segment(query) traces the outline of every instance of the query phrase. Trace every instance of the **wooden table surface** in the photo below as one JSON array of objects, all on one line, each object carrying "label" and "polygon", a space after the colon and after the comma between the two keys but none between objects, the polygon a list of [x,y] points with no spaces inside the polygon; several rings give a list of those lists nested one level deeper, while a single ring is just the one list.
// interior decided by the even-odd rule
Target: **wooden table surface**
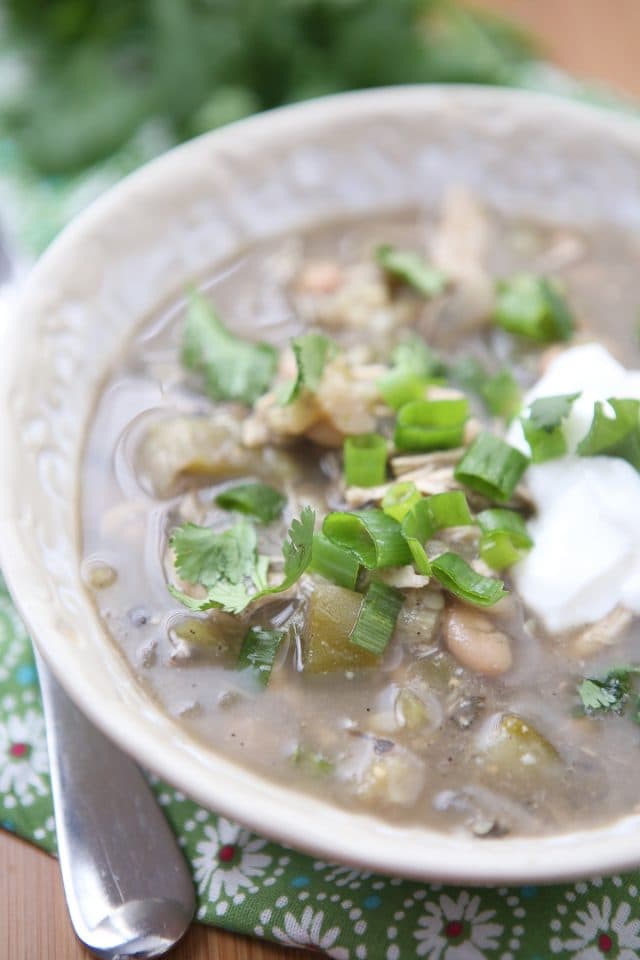
[{"label": "wooden table surface", "polygon": [[[640,96],[640,0],[472,0],[474,5],[501,11],[517,19],[538,35],[544,55],[578,76],[602,81],[624,92]],[[0,831],[0,957],[12,960],[85,960],[90,956],[75,938],[68,921],[56,862],[38,850]],[[182,942],[171,955],[173,960],[300,960],[309,956],[306,952],[276,947],[195,924]]]}]

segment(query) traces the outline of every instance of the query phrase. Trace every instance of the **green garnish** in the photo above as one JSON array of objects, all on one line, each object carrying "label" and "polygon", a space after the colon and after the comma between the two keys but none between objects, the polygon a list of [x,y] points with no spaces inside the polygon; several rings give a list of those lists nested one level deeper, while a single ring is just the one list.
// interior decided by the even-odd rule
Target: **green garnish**
[{"label": "green garnish", "polygon": [[481,397],[483,387],[489,378],[486,370],[480,361],[474,356],[468,355],[462,357],[454,362],[449,368],[448,373],[448,378],[451,383],[467,392],[474,393]]},{"label": "green garnish", "polygon": [[203,376],[207,392],[211,399],[219,401],[237,401],[250,406],[268,389],[275,373],[277,362],[277,352],[272,346],[262,343],[251,343],[237,337],[224,326],[211,302],[196,290],[189,294],[189,303],[183,336],[182,361],[187,368]]},{"label": "green garnish", "polygon": [[489,412],[494,416],[501,417],[508,420],[517,414],[521,406],[521,393],[519,385],[509,370],[503,369],[494,375],[485,379],[479,386],[479,392]]},{"label": "green garnish", "polygon": [[411,562],[411,553],[401,531],[400,524],[381,510],[372,508],[356,512],[334,512],[326,515],[321,532],[333,543],[350,551],[365,568],[372,569],[405,565]]},{"label": "green garnish", "polygon": [[316,573],[333,583],[353,591],[356,586],[361,563],[351,551],[332,542],[321,532],[315,532],[313,539],[311,561],[308,568],[309,572]]},{"label": "green garnish", "polygon": [[[621,715],[625,710],[633,691],[633,680],[640,672],[640,666],[621,666],[611,670],[602,678],[586,678],[578,686],[577,690],[584,713],[590,716],[611,713]],[[635,697],[633,720],[640,723],[640,698]]]},{"label": "green garnish", "polygon": [[[243,581],[248,578],[256,581],[256,549],[257,541],[255,529],[247,520],[243,519],[229,529],[217,534],[210,528],[187,523],[177,529],[171,537],[170,544],[175,553],[175,566],[182,580],[214,590],[218,587],[229,590],[237,586],[240,596],[244,597]],[[200,609],[199,601],[193,601],[193,608]],[[266,571],[260,568],[260,581]],[[245,604],[241,603],[237,610],[243,609]]]},{"label": "green garnish", "polygon": [[413,374],[425,381],[443,380],[447,373],[447,367],[441,358],[430,348],[422,337],[415,333],[409,335],[392,350],[391,358],[394,368],[404,372]]},{"label": "green garnish", "polygon": [[269,485],[259,482],[252,482],[228,488],[216,496],[215,501],[222,509],[231,510],[255,517],[263,523],[270,523],[280,517],[288,499],[277,490]]},{"label": "green garnish", "polygon": [[244,637],[238,658],[238,666],[242,669],[251,668],[261,685],[266,686],[269,681],[276,656],[281,642],[285,635],[283,631],[268,629],[258,626],[251,626]]},{"label": "green garnish", "polygon": [[540,463],[563,455],[567,449],[566,441],[562,429],[562,423],[568,416],[576,399],[580,393],[537,398],[530,406],[521,420],[524,434],[531,450],[531,458],[533,463]]},{"label": "green garnish", "polygon": [[504,502],[509,499],[528,465],[529,459],[518,450],[499,438],[485,431],[478,435],[457,465],[454,474],[456,480],[473,490],[493,500]]},{"label": "green garnish", "polygon": [[424,400],[427,386],[431,384],[445,384],[446,367],[440,358],[433,352],[419,335],[413,334],[397,346],[392,352],[392,369],[379,378],[377,385],[386,404],[393,409],[397,410],[405,404],[415,400]]},{"label": "green garnish", "polygon": [[278,399],[281,405],[287,405],[295,400],[304,389],[312,393],[318,390],[327,360],[334,354],[336,348],[334,342],[322,334],[312,332],[294,338],[291,343],[297,366],[297,375],[295,380],[281,388]]},{"label": "green garnish", "polygon": [[[588,433],[578,445],[577,452],[583,456],[609,456],[623,459],[630,463],[636,470],[640,470],[640,401],[636,399],[626,399],[612,398],[606,401],[607,408],[603,402],[596,402],[593,419]],[[607,407],[613,412],[613,417],[609,414]]]},{"label": "green garnish", "polygon": [[520,274],[496,283],[496,304],[494,316],[495,322],[508,331],[541,342],[567,341],[571,338],[574,327],[573,317],[563,296],[554,284],[546,278],[525,274]]},{"label": "green garnish", "polygon": [[289,758],[293,764],[314,775],[326,775],[332,773],[336,765],[321,753],[311,751],[301,745],[297,744]]},{"label": "green garnish", "polygon": [[431,571],[445,589],[466,602],[485,607],[493,605],[506,595],[503,582],[497,579],[486,577],[476,572],[460,555],[447,551],[431,561]]},{"label": "green garnish", "polygon": [[390,245],[380,245],[375,252],[375,260],[390,277],[409,286],[426,298],[431,298],[443,292],[449,279],[443,272],[431,265],[417,252],[397,249]]},{"label": "green garnish", "polygon": [[407,514],[403,520],[401,529],[410,549],[417,572],[427,576],[431,574],[431,565],[425,549],[426,542],[433,537],[437,531],[449,527],[471,525],[473,521],[464,493],[459,490],[422,498]]},{"label": "green garnish", "polygon": [[436,400],[416,400],[402,406],[398,412],[396,426],[394,433],[394,444],[398,450],[424,451],[454,448],[462,444],[465,424],[469,414],[469,404],[466,398]]},{"label": "green garnish", "polygon": [[524,521],[518,513],[507,509],[495,508],[482,511],[476,518],[481,530],[480,547],[480,556],[489,566],[496,570],[501,570],[514,564],[521,558],[523,554],[533,546],[533,542],[529,534]]},{"label": "green garnish", "polygon": [[381,504],[383,512],[399,522],[402,522],[405,517],[416,504],[421,501],[422,496],[413,482],[399,482],[394,484],[388,489],[383,498]]},{"label": "green garnish", "polygon": [[571,394],[540,397],[533,402],[528,409],[528,419],[535,428],[540,430],[551,431],[560,426],[562,422],[569,414],[576,399],[580,396],[579,392]]},{"label": "green garnish", "polygon": [[392,410],[397,410],[411,401],[424,400],[426,395],[426,391],[429,381],[410,371],[399,368],[395,368],[386,373],[378,379],[377,386],[384,401]]},{"label": "green garnish", "polygon": [[284,577],[280,584],[269,587],[266,580],[269,563],[268,558],[257,554],[255,528],[245,520],[241,520],[233,527],[221,533],[189,523],[177,529],[169,541],[175,553],[175,568],[182,579],[205,588],[207,593],[203,599],[194,598],[169,584],[169,591],[188,608],[196,610],[220,608],[230,613],[239,613],[259,598],[285,591],[297,581],[309,564],[311,557],[315,512],[308,507],[304,507],[299,518],[293,520],[283,547]]},{"label": "green garnish", "polygon": [[385,483],[386,469],[388,448],[386,439],[381,435],[370,433],[345,438],[343,450],[345,479],[347,486],[371,487]]},{"label": "green garnish", "polygon": [[399,590],[377,581],[372,581],[367,588],[356,622],[349,636],[349,641],[376,655],[381,655],[386,648],[393,634],[398,616],[404,601],[404,596]]}]

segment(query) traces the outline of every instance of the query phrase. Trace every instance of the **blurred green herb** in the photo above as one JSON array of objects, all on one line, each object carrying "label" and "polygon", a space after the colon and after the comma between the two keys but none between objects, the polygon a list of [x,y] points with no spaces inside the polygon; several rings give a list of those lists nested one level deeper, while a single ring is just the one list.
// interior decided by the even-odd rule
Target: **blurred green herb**
[{"label": "blurred green herb", "polygon": [[0,126],[9,130],[26,158],[42,173],[61,174],[84,168],[122,146],[145,122],[161,118],[177,141],[263,109],[341,90],[413,82],[448,81],[487,83],[517,82],[517,70],[532,57],[530,42],[518,29],[490,14],[469,10],[454,0],[168,0],[108,0],[5,0],[0,50],[20,58],[26,69],[26,80],[0,98]]}]

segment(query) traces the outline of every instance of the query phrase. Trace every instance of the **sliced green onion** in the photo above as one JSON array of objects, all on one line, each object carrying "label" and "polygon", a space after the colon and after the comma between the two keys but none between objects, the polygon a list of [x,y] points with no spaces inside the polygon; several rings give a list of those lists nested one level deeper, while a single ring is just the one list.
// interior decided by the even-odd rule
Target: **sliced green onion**
[{"label": "sliced green onion", "polygon": [[636,470],[640,470],[640,401],[636,399],[627,399],[611,398],[605,402],[614,415],[609,415],[604,403],[596,401],[593,419],[588,433],[578,445],[577,452],[583,456],[610,456],[623,459],[630,463]]},{"label": "sliced green onion", "polygon": [[264,686],[268,684],[278,649],[285,635],[283,631],[255,626],[249,628],[243,640],[238,659],[239,668],[250,668],[254,671],[259,682]]},{"label": "sliced green onion", "polygon": [[232,510],[255,517],[264,523],[270,523],[280,516],[287,502],[287,498],[275,488],[260,482],[240,484],[225,490],[216,496],[215,501],[223,509]]},{"label": "sliced green onion", "polygon": [[363,565],[369,569],[406,565],[411,562],[411,552],[402,534],[399,523],[379,509],[371,508],[354,513],[344,512],[336,512],[328,514],[323,523],[323,533],[331,542],[352,552]]},{"label": "sliced green onion", "polygon": [[297,368],[297,375],[295,380],[284,385],[279,391],[278,400],[281,405],[287,405],[295,400],[304,388],[314,394],[319,387],[327,360],[332,356],[336,348],[335,343],[324,335],[312,332],[292,339],[291,346],[295,357]]},{"label": "sliced green onion", "polygon": [[494,316],[495,321],[507,331],[542,342],[566,341],[571,338],[574,326],[573,317],[563,296],[552,282],[545,278],[524,274],[520,274],[497,283],[496,292],[496,306]]},{"label": "sliced green onion", "polygon": [[377,581],[372,581],[369,585],[361,606],[356,622],[349,637],[351,642],[376,655],[381,655],[385,650],[393,634],[398,616],[404,601],[404,596],[399,590]]},{"label": "sliced green onion", "polygon": [[410,401],[425,399],[427,386],[429,381],[415,374],[397,367],[389,371],[377,380],[377,385],[384,402],[395,411]]},{"label": "sliced green onion", "polygon": [[382,484],[386,480],[387,442],[383,436],[371,433],[347,437],[343,447],[345,478],[348,486],[372,487]]},{"label": "sliced green onion", "polygon": [[460,555],[450,552],[442,554],[431,562],[431,568],[433,575],[437,578],[444,588],[464,601],[480,606],[491,606],[506,595],[503,582],[497,579],[486,577],[477,573]]},{"label": "sliced green onion", "polygon": [[452,491],[424,498],[412,508],[403,521],[401,530],[410,548],[416,570],[423,575],[431,575],[431,565],[425,549],[426,542],[439,530],[448,527],[470,525],[473,521],[464,493],[460,491]]},{"label": "sliced green onion", "polygon": [[481,538],[480,545],[480,555],[484,562],[494,570],[500,571],[512,566],[521,558],[521,552],[516,549],[508,535],[497,533]]},{"label": "sliced green onion", "polygon": [[392,368],[378,380],[378,387],[386,404],[396,410],[405,404],[415,400],[424,400],[427,385],[446,385],[446,367],[438,355],[433,352],[419,335],[413,334],[395,348],[392,353]]},{"label": "sliced green onion", "polygon": [[514,511],[497,508],[483,511],[476,517],[481,530],[480,549],[480,556],[492,569],[501,570],[511,566],[519,560],[525,552],[533,546],[533,542],[522,517]]},{"label": "sliced green onion", "polygon": [[431,495],[426,500],[435,531],[450,527],[471,525],[474,521],[467,502],[465,494],[461,491],[451,491],[444,493]]},{"label": "sliced green onion", "polygon": [[332,542],[320,532],[314,533],[312,548],[312,558],[308,569],[318,574],[333,583],[351,590],[355,590],[360,566],[359,561],[352,552]]},{"label": "sliced green onion", "polygon": [[413,251],[401,250],[395,248],[390,245],[380,245],[375,252],[375,257],[377,262],[391,277],[404,283],[411,287],[427,299],[439,294],[444,290],[447,284],[447,276],[441,271],[427,263],[421,255]]},{"label": "sliced green onion", "polygon": [[437,353],[430,348],[422,337],[417,334],[413,333],[394,348],[391,355],[392,363],[395,369],[413,374],[423,380],[428,381],[442,380],[447,374],[447,366]]},{"label": "sliced green onion", "polygon": [[419,451],[454,448],[462,443],[464,434],[464,427],[469,414],[469,404],[466,398],[414,401],[406,404],[399,410],[394,435],[394,443],[397,449]]},{"label": "sliced green onion", "polygon": [[388,489],[383,498],[381,504],[383,512],[401,523],[407,514],[422,498],[422,496],[413,482],[399,482],[394,484]]},{"label": "sliced green onion", "polygon": [[521,393],[519,385],[509,370],[503,369],[493,376],[486,379],[480,388],[480,394],[485,403],[488,410],[493,416],[502,417],[508,420],[517,414],[521,406]]},{"label": "sliced green onion", "polygon": [[429,576],[431,572],[431,565],[425,549],[426,542],[434,534],[432,518],[428,503],[428,498],[423,498],[415,505],[402,522],[402,533],[409,547],[415,568],[422,575]]},{"label": "sliced green onion", "polygon": [[529,463],[529,459],[518,450],[488,432],[481,432],[471,445],[455,468],[454,476],[459,482],[491,499],[499,501],[508,501]]}]

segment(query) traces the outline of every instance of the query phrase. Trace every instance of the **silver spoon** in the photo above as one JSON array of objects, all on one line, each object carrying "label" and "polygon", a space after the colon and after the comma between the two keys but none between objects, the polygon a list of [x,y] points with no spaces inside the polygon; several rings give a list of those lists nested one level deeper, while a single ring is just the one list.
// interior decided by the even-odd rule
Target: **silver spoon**
[{"label": "silver spoon", "polygon": [[77,936],[94,953],[105,960],[160,957],[173,947],[189,927],[195,908],[195,892],[185,859],[149,787],[135,763],[108,741],[69,700],[36,650],[36,656],[45,717],[59,857],[68,910]]}]

